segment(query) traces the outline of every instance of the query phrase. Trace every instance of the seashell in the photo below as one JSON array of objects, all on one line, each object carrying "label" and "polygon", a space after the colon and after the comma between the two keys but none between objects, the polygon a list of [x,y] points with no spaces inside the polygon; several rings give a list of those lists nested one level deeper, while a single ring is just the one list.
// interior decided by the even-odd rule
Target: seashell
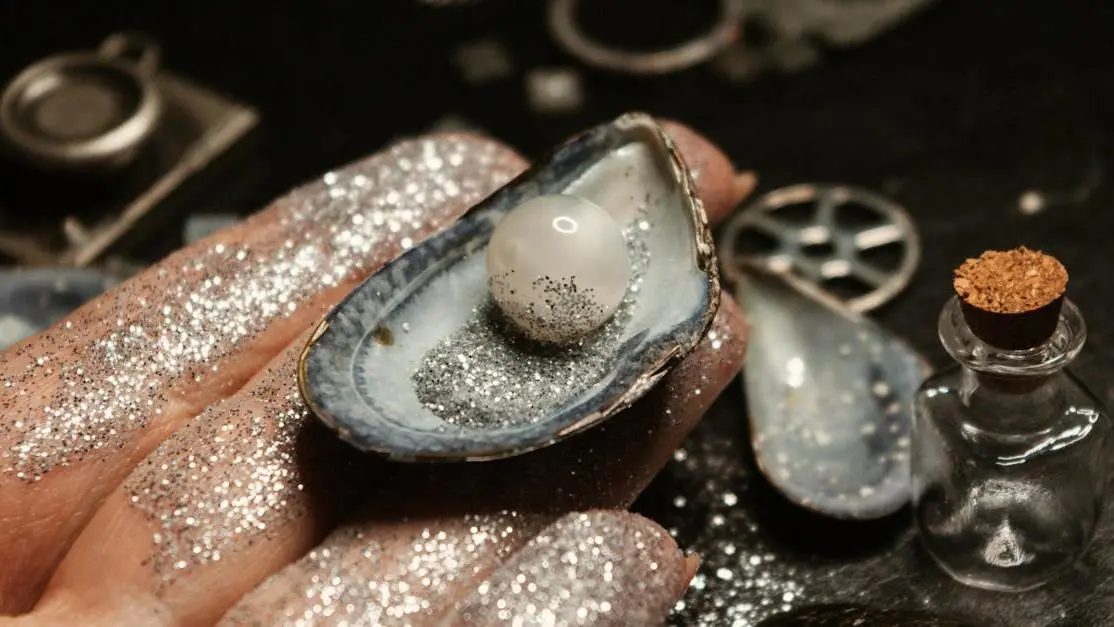
[{"label": "seashell", "polygon": [[[299,370],[299,387],[310,409],[342,438],[359,449],[406,461],[483,460],[508,457],[544,447],[602,422],[642,396],[701,341],[719,304],[719,283],[712,239],[690,172],[670,138],[649,115],[630,113],[575,137],[470,210],[455,223],[412,248],[367,279],[328,314],[305,347]],[[619,306],[598,328],[560,344],[536,340],[493,300],[487,248],[498,225],[523,203],[556,195],[574,197],[605,210],[625,240],[631,272],[611,275],[629,277]],[[552,258],[555,266],[586,265],[575,255]]]},{"label": "seashell", "polygon": [[911,495],[909,454],[913,393],[931,372],[926,360],[904,342],[869,319],[853,312],[833,297],[788,273],[775,273],[753,265],[739,275],[735,293],[751,325],[743,377],[748,406],[753,448],[758,466],[771,483],[790,501],[821,514],[844,519],[872,519],[891,514],[907,504]]}]

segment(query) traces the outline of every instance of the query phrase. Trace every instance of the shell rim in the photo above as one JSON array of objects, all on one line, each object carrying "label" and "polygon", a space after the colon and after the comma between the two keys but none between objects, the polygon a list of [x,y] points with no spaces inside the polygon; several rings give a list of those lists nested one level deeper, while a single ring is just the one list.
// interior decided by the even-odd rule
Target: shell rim
[{"label": "shell rim", "polygon": [[[424,237],[422,242],[447,229],[479,209],[496,192],[530,177],[547,164],[562,150],[607,125],[625,129],[643,125],[661,142],[689,208],[687,212],[694,240],[696,267],[707,275],[708,305],[700,318],[695,341],[689,347],[676,344],[608,405],[586,414],[580,419],[556,431],[548,438],[518,447],[476,451],[461,455],[455,453],[437,454],[405,453],[356,441],[351,437],[351,432],[320,407],[309,389],[307,367],[309,354],[322,335],[328,331],[331,316],[360,286],[354,288],[326,313],[324,317],[315,327],[300,353],[296,370],[299,393],[310,412],[329,427],[338,437],[358,450],[398,462],[428,463],[480,462],[512,458],[546,448],[588,430],[627,408],[644,396],[687,355],[697,348],[708,332],[719,309],[722,293],[714,239],[703,204],[690,168],[673,139],[650,114],[636,111],[623,114],[609,122],[591,127],[552,147],[522,172],[504,183],[449,222]],[[401,251],[368,276],[372,276],[400,257],[405,251]]]}]

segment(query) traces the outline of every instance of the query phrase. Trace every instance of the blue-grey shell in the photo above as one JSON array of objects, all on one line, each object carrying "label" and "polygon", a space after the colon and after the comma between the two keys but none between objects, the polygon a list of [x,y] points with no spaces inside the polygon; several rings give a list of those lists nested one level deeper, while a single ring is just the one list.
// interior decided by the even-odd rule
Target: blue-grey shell
[{"label": "blue-grey shell", "polygon": [[[367,279],[328,314],[304,350],[299,370],[299,386],[308,405],[320,419],[353,446],[401,461],[480,460],[507,457],[543,447],[604,420],[642,396],[703,338],[719,304],[719,286],[711,234],[690,173],[669,136],[648,116],[632,112],[574,138],[467,212],[460,220],[410,249]],[[483,262],[484,250],[496,224],[512,209],[533,196],[573,191],[592,200],[591,193],[606,194],[620,177],[609,177],[606,164],[620,162],[625,149],[652,155],[654,183],[669,191],[660,202],[650,203],[646,244],[649,254],[642,282],[604,373],[558,406],[518,424],[476,427],[447,422],[418,400],[411,377],[423,356],[462,326],[489,297]]]}]

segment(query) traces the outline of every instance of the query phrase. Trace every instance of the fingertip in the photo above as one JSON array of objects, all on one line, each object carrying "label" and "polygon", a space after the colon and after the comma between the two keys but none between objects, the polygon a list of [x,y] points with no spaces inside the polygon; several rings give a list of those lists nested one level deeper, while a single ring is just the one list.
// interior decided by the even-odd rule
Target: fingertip
[{"label": "fingertip", "polygon": [[682,596],[697,573],[701,564],[701,556],[697,553],[691,553],[685,557],[682,573],[682,584],[680,589],[677,593],[678,597]]},{"label": "fingertip", "polygon": [[737,196],[735,181],[735,168],[725,153],[709,140],[689,126],[670,120],[662,120],[662,126],[674,141],[693,174],[701,200],[703,201],[709,222],[715,224],[723,220],[737,204],[741,197]]},{"label": "fingertip", "polygon": [[751,171],[745,171],[736,175],[733,184],[733,191],[736,204],[750,196],[758,185],[758,178],[755,172]]}]

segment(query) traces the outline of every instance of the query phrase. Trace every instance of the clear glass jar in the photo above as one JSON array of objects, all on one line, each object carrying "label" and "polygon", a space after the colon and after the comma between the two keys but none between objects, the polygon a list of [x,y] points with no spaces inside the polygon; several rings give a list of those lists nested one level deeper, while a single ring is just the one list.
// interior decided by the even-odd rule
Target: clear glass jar
[{"label": "clear glass jar", "polygon": [[1100,513],[1106,484],[1111,425],[1103,404],[1064,368],[1080,353],[1086,338],[1086,327],[1078,308],[1065,299],[1056,331],[1046,343],[1033,349],[1010,351],[990,347],[972,334],[963,317],[958,300],[954,298],[944,307],[939,320],[940,341],[958,363],[926,380],[915,397],[912,458],[914,508],[921,541],[933,558],[954,578],[966,584],[985,589],[1017,591],[1038,587],[1072,566],[1088,548]]}]

